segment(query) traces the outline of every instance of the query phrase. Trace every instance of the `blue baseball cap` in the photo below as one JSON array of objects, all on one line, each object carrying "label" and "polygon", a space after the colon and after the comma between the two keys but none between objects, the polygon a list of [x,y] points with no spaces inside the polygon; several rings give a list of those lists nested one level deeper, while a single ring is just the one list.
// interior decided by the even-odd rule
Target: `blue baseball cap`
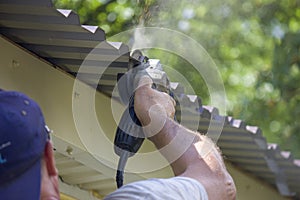
[{"label": "blue baseball cap", "polygon": [[40,199],[41,177],[41,160],[44,153],[46,143],[49,139],[49,130],[45,124],[43,115],[40,108],[36,102],[25,95],[21,93],[13,91],[6,91],[0,90],[0,198],[5,200],[24,199],[36,200]]}]

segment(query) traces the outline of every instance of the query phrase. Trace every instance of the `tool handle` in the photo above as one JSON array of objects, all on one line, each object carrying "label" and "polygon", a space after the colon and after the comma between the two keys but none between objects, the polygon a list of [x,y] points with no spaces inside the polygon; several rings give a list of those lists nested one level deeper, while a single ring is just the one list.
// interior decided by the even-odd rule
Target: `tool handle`
[{"label": "tool handle", "polygon": [[122,153],[122,151],[126,151],[130,152],[129,156],[133,155],[138,151],[142,144],[144,140],[144,134],[142,130],[142,126],[134,110],[134,93],[133,95],[130,99],[128,109],[127,107],[123,114],[116,132],[115,140],[114,141],[116,154],[120,156]]}]

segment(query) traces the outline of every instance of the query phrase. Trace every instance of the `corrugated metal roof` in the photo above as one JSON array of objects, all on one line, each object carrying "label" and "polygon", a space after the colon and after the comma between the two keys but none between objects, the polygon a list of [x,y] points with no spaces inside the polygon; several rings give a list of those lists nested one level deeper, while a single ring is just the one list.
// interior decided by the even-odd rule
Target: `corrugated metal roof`
[{"label": "corrugated metal roof", "polygon": [[[87,83],[107,94],[111,95],[113,88],[116,83],[118,73],[123,73],[127,71],[129,58],[128,47],[121,43],[112,43],[105,40],[105,35],[104,31],[97,27],[80,25],[79,19],[78,15],[69,10],[55,9],[52,4],[51,0],[0,0],[0,33],[11,40],[42,58],[72,75],[75,77],[84,59],[86,68],[84,68],[81,74],[81,78]],[[225,119],[225,124],[218,143],[227,159],[236,165],[245,170],[276,187],[282,195],[293,196],[300,199],[300,160],[295,160],[290,152],[283,151],[275,144],[268,144],[261,131],[257,126],[248,126],[244,121],[227,116],[220,116],[217,109],[209,106],[202,106],[200,98],[184,94],[184,89],[179,83],[172,83],[171,86],[179,98],[181,109],[187,109],[188,117],[187,126],[200,117],[199,127],[198,130],[202,132],[206,132],[210,122],[221,122]],[[67,167],[73,161],[58,154],[56,154],[61,175],[67,183],[76,184],[86,189],[97,189],[101,194],[101,189],[109,186],[101,185],[101,181],[109,179],[99,172],[91,169],[86,169],[82,164],[70,165],[77,167],[75,171],[82,170],[89,175],[90,172],[90,178],[86,177],[80,180],[74,176],[70,176],[71,169]],[[99,73],[99,69],[104,68],[100,82],[98,82]],[[96,182],[100,183],[90,188],[91,184]]]},{"label": "corrugated metal roof", "polygon": [[[129,54],[129,50],[127,46],[121,43],[115,42],[109,42],[105,40],[105,34],[103,30],[96,26],[80,25],[79,16],[70,10],[58,9],[54,9],[51,0],[31,0],[27,1],[15,0],[11,1],[1,0],[0,15],[0,31],[3,35],[58,67],[75,76],[84,60],[85,72],[81,72],[81,77],[86,82],[99,89],[103,92],[109,94],[116,82],[117,73],[121,73],[126,71],[128,67]],[[104,69],[109,66],[109,68],[103,72],[101,81],[98,83],[99,70],[101,67]],[[97,74],[92,72],[97,70]]]}]

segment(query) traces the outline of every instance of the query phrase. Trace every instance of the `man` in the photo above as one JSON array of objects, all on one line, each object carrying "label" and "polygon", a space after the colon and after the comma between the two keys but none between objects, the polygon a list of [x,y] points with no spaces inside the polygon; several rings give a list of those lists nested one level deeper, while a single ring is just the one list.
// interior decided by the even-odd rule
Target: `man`
[{"label": "man", "polygon": [[[151,79],[147,77],[143,77],[140,82],[138,88],[135,93],[135,110],[137,115],[145,129],[145,133],[149,140],[152,141],[170,163],[176,177],[168,179],[150,179],[129,184],[122,187],[105,198],[110,200],[119,199],[128,199],[132,200],[148,199],[201,200],[230,200],[235,199],[236,191],[233,180],[227,171],[223,162],[222,158],[214,144],[207,138],[191,131],[177,124],[173,119],[175,111],[175,101],[165,93],[159,92],[151,88],[152,83]],[[43,116],[37,104],[26,96],[16,92],[0,92],[0,189],[1,199],[8,200],[28,199],[32,200],[39,199],[47,199],[52,200],[59,199],[58,182],[51,142],[49,140],[49,132],[46,127],[44,121]],[[176,160],[172,160],[172,155],[178,152],[183,152]],[[162,150],[165,145],[169,145],[167,150]],[[171,142],[175,139],[175,143]]]},{"label": "man", "polygon": [[37,103],[25,95],[17,92],[7,91],[0,90],[0,199],[7,200],[36,200],[40,199],[45,200],[54,200],[59,199],[58,180],[58,174],[55,166],[53,150],[49,135],[49,131],[46,125],[41,111]]},{"label": "man", "polygon": [[[135,111],[144,128],[144,132],[150,141],[152,141],[156,147],[169,162],[176,177],[168,179],[153,179],[132,183],[124,186],[106,197],[108,199],[157,199],[190,200],[194,199],[201,200],[231,200],[236,198],[236,189],[232,178],[227,171],[221,156],[217,148],[212,141],[205,136],[193,132],[180,125],[173,120],[175,102],[170,96],[164,93],[151,89],[152,81],[149,77],[143,77],[140,82],[138,88],[135,92]],[[175,161],[173,156],[183,151]],[[167,149],[163,148],[167,145]]]}]

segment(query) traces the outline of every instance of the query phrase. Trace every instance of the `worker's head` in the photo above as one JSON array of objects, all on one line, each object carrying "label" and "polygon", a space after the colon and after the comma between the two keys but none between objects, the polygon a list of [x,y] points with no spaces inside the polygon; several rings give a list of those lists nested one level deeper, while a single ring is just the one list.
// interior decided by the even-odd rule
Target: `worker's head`
[{"label": "worker's head", "polygon": [[45,196],[45,189],[54,190],[47,192],[52,192],[54,196],[58,195],[57,184],[57,172],[54,163],[54,159],[51,142],[50,141],[49,130],[45,124],[43,115],[37,103],[22,93],[2,90],[0,93],[0,191],[1,199],[25,199],[38,200],[40,197]]}]

